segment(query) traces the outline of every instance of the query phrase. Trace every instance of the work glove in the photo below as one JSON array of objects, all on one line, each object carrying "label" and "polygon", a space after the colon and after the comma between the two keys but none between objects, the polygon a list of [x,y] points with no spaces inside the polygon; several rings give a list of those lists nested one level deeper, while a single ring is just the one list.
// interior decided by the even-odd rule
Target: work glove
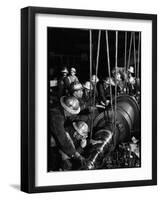
[{"label": "work glove", "polygon": [[86,139],[82,139],[84,140],[81,140],[80,144],[82,148],[85,148],[87,144],[87,140]]},{"label": "work glove", "polygon": [[107,100],[106,99],[105,106],[108,106],[110,102],[111,101]]}]

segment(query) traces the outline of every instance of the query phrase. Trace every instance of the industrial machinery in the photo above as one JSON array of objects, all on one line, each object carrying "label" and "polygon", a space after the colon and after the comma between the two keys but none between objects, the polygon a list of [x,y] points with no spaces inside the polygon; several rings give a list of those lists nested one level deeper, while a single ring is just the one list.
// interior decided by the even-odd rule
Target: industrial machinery
[{"label": "industrial machinery", "polygon": [[97,141],[102,141],[93,145],[89,146],[86,153],[87,158],[87,162],[83,169],[100,169],[107,168],[130,167],[138,167],[141,165],[140,160],[140,150],[139,152],[140,145],[138,142],[140,138],[140,110],[137,101],[132,96],[127,95],[119,96],[118,95],[116,103],[117,105],[114,111],[112,108],[106,109],[97,116],[94,121],[94,128],[93,139]]}]

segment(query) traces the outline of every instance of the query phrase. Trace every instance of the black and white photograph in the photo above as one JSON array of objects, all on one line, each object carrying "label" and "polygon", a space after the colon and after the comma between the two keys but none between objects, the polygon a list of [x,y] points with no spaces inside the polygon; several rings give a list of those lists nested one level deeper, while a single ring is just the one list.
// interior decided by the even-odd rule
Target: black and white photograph
[{"label": "black and white photograph", "polygon": [[27,7],[22,9],[21,32],[21,55],[22,59],[21,66],[21,112],[22,118],[21,125],[21,190],[29,193],[38,192],[48,192],[110,188],[153,185],[157,185],[157,57],[157,16],[150,14],[84,10],[37,7]]},{"label": "black and white photograph", "polygon": [[48,140],[47,149],[47,172],[71,171],[111,169],[136,168],[140,168],[142,164],[141,149],[141,98],[142,94],[141,87],[141,42],[142,34],[138,31],[90,29],[47,27],[47,96],[47,136]]}]

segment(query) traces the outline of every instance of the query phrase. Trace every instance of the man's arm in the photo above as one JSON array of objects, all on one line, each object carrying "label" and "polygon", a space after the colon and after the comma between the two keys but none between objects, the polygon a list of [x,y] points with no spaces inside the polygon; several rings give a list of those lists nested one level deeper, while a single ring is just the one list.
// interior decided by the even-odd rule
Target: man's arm
[{"label": "man's arm", "polygon": [[57,113],[59,114],[52,113],[51,120],[51,132],[53,136],[57,142],[63,152],[67,154],[68,156],[72,157],[76,152],[76,150],[71,138],[70,137],[70,136],[66,134],[64,127],[64,120],[63,116],[60,115],[62,114]]}]

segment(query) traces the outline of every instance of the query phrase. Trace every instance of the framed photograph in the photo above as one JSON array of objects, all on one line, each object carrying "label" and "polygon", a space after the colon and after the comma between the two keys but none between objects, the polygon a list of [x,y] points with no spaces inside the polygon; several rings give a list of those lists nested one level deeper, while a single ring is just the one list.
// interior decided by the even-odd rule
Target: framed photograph
[{"label": "framed photograph", "polygon": [[108,188],[153,185],[157,185],[157,16],[153,14],[144,14],[98,11],[52,8],[28,7],[21,9],[21,190],[29,193]]}]

